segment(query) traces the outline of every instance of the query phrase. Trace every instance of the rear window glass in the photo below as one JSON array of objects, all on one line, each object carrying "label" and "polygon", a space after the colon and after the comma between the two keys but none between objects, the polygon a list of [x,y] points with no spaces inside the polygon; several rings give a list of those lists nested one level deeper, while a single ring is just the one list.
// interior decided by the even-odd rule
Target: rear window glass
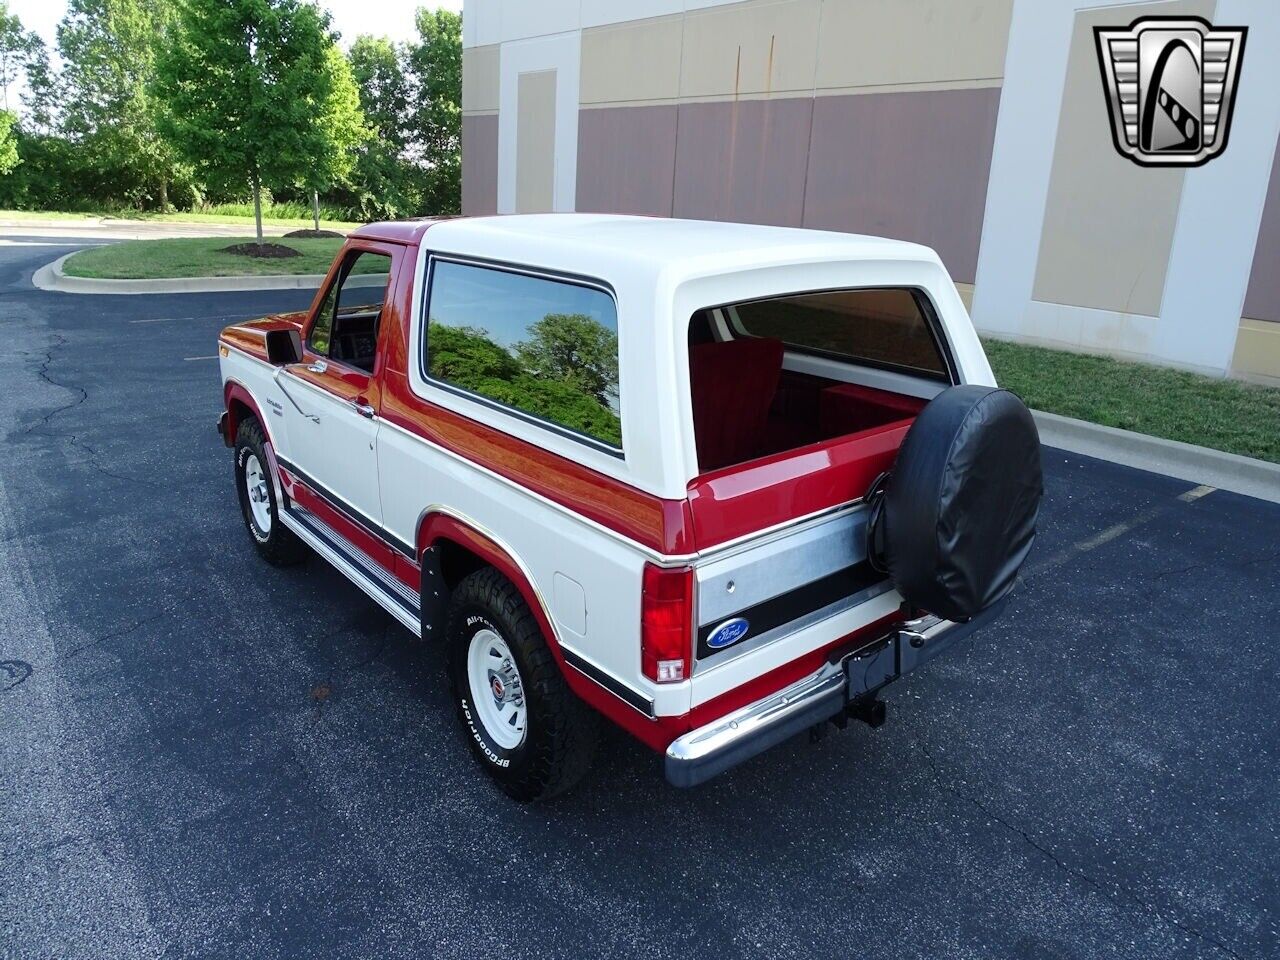
[{"label": "rear window glass", "polygon": [[947,368],[929,325],[925,306],[917,292],[902,288],[831,291],[786,296],[735,304],[725,310],[737,334],[781,340],[789,348],[855,362],[897,368],[946,380]]},{"label": "rear window glass", "polygon": [[430,378],[616,449],[621,447],[617,319],[613,297],[601,288],[537,275],[436,259],[432,261],[424,362]]}]

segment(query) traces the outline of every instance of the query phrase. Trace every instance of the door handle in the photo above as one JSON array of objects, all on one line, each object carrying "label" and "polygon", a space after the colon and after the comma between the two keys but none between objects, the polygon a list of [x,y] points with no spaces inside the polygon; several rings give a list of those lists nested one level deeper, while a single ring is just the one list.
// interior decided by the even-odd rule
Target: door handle
[{"label": "door handle", "polygon": [[327,362],[323,360],[317,360],[307,365],[307,369],[311,372],[317,374],[324,374],[327,370]]},{"label": "door handle", "polygon": [[359,397],[349,401],[359,415],[367,419],[373,419],[376,413],[375,408],[363,400],[365,398]]}]

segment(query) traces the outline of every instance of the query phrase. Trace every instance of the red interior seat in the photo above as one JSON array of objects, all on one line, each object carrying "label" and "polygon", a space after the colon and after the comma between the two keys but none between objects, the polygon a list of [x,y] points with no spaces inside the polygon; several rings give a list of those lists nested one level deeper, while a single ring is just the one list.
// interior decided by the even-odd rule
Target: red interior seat
[{"label": "red interior seat", "polygon": [[781,374],[784,348],[780,340],[764,338],[746,338],[720,343],[695,344],[690,346],[690,384],[700,471],[705,472],[750,459],[760,454],[765,444],[769,413]]}]

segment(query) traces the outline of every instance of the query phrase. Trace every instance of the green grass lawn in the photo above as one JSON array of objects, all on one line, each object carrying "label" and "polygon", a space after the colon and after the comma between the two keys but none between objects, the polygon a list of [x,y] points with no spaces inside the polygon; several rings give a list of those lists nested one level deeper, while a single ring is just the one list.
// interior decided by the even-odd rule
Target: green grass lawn
[{"label": "green grass lawn", "polygon": [[1280,389],[1209,377],[1156,366],[985,339],[984,345],[999,384],[1018,393],[1031,408],[1092,422],[1280,463]]},{"label": "green grass lawn", "polygon": [[146,279],[198,277],[321,274],[326,272],[343,241],[339,238],[299,239],[267,238],[268,242],[286,245],[298,251],[301,256],[281,259],[263,259],[222,252],[226,246],[253,241],[252,237],[215,237],[125,241],[87,249],[75,254],[64,263],[63,270],[67,276],[101,279]]},{"label": "green grass lawn", "polygon": [[[116,210],[91,212],[0,210],[0,220],[39,222],[66,220],[107,219],[160,222],[244,225],[252,232],[255,220],[252,214],[245,215],[211,212],[207,213],[192,211],[164,213],[144,212],[133,210]],[[271,216],[264,213],[263,226],[269,228],[311,228],[313,224],[311,217],[289,217]],[[354,230],[362,224],[347,221],[327,220],[322,217],[320,224],[322,229],[346,231]]]}]

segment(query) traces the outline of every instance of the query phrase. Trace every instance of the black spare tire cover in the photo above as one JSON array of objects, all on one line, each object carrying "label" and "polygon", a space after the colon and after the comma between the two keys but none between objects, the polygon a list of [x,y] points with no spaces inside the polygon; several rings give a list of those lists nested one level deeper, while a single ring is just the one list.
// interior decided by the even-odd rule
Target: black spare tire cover
[{"label": "black spare tire cover", "polygon": [[920,412],[906,436],[874,512],[869,539],[874,561],[883,566],[906,601],[944,619],[963,622],[1003,598],[1011,589],[1033,543],[1043,487],[1038,432],[1029,410],[1013,393],[992,387],[965,384],[944,390]]}]

